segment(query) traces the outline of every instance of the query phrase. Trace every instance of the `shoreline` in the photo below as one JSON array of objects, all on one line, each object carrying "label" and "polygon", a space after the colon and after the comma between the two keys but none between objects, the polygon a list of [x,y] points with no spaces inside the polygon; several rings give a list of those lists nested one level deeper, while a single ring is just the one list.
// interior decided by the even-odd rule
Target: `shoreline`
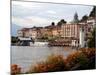
[{"label": "shoreline", "polygon": [[[45,63],[47,61],[49,62],[50,61],[51,62],[51,58],[55,60],[56,60],[58,59],[61,58],[61,61],[62,61],[62,58],[64,59],[64,62],[65,62],[65,60],[66,60],[66,62],[68,64],[68,62],[70,62],[71,63],[73,60],[76,60],[76,57],[79,56],[82,53],[83,54],[84,53],[86,57],[83,56],[82,58],[85,58],[85,59],[81,59],[84,60],[84,62],[86,62],[86,63],[90,63],[90,62],[95,61],[94,59],[95,59],[95,49],[92,48],[88,48],[88,52],[86,48],[82,49],[76,51],[76,50],[73,52],[72,53],[69,53],[69,55],[65,59],[64,56],[60,55],[60,58],[59,55],[54,55],[54,56],[51,56],[51,58],[50,59],[48,58],[46,59],[46,61],[43,62],[43,61],[38,62],[38,64],[35,65],[35,64],[28,68],[33,68],[36,67],[39,68],[39,64],[42,66],[43,64],[45,68],[46,66]],[[32,72],[28,72],[27,71],[23,73],[21,72],[21,74],[27,74],[30,73],[31,74]],[[73,70],[74,70],[79,67],[77,65],[76,68],[75,67],[72,67]],[[86,62],[88,57],[89,60],[91,60],[91,61]],[[57,57],[57,59],[54,59],[55,57]],[[67,70],[63,70],[63,71],[67,71]],[[42,67],[41,68],[40,70],[42,70]],[[71,71],[71,70],[68,70],[68,71]],[[93,62],[92,64],[94,64]],[[86,70],[88,70],[87,68]],[[37,73],[36,71],[35,73]],[[70,61],[69,61],[70,58]],[[92,65],[95,66],[95,65]],[[92,68],[89,68],[92,69]],[[82,70],[82,69],[79,69]],[[56,71],[53,71],[56,72]],[[80,62],[81,63],[81,61]],[[57,68],[55,67],[55,68]],[[95,69],[95,67],[94,68]],[[59,58],[58,57],[59,57]],[[67,59],[66,59],[67,58]],[[53,61],[52,61],[53,62]],[[56,62],[57,63],[57,62]],[[13,64],[12,64],[13,65]],[[17,65],[18,66],[18,65]],[[84,65],[83,65],[84,66]],[[20,66],[19,66],[20,67]],[[90,66],[91,67],[91,66]],[[34,73],[34,72],[33,73]],[[43,73],[43,72],[42,73]]]}]

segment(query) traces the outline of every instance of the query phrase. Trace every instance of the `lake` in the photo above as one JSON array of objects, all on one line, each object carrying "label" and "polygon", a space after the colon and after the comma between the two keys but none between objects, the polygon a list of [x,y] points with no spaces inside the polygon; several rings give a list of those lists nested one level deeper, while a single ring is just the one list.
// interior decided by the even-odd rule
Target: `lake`
[{"label": "lake", "polygon": [[63,55],[64,57],[69,54],[71,53],[69,52],[75,51],[71,49],[66,47],[55,47],[41,46],[11,46],[11,64],[17,64],[18,65],[22,68],[22,72],[28,71],[27,70],[31,67],[29,66],[34,65],[38,63],[38,62],[45,61],[46,60],[48,56],[53,55]]}]

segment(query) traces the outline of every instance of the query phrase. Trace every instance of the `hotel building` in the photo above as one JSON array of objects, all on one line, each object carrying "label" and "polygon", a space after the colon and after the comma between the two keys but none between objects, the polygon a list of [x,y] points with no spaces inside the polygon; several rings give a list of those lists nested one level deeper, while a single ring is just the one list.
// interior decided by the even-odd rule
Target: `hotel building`
[{"label": "hotel building", "polygon": [[63,24],[61,28],[62,31],[61,36],[61,37],[67,41],[68,41],[68,42],[71,47],[72,44],[75,45],[77,44],[78,46],[79,42],[79,36],[80,28],[80,24]]}]

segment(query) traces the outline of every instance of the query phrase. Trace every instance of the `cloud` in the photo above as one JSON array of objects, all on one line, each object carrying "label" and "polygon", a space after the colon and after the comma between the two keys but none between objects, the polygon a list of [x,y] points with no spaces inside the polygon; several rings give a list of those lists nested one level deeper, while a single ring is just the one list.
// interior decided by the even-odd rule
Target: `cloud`
[{"label": "cloud", "polygon": [[90,14],[88,13],[92,10],[92,6],[75,5],[71,5],[65,4],[67,5],[60,4],[56,4],[44,3],[28,2],[24,2],[12,1],[12,23],[13,21],[15,25],[15,23],[18,25],[25,27],[40,26],[44,26],[52,24],[50,23],[52,22],[56,22],[56,24],[59,20],[64,19],[68,22],[69,21],[73,20],[74,13],[77,12],[79,16],[79,20],[83,15],[88,14]]},{"label": "cloud", "polygon": [[15,17],[13,15],[12,19],[12,23],[16,24],[22,27],[27,27],[40,26],[46,26],[51,24],[51,22],[53,22],[57,23],[57,20],[52,20],[40,17],[35,16],[23,17],[25,18]]},{"label": "cloud", "polygon": [[17,1],[12,1],[12,5],[18,6],[26,8],[31,8],[35,7],[36,8],[40,8],[41,6],[31,2],[27,2]]},{"label": "cloud", "polygon": [[49,10],[45,12],[48,12],[46,13],[52,14],[56,14],[56,12],[51,10]]},{"label": "cloud", "polygon": [[46,26],[51,24],[51,22],[53,22],[57,23],[59,21],[56,19],[49,19],[40,17],[34,16],[30,16],[32,17],[28,17],[28,19],[31,19],[34,24],[40,26]]},{"label": "cloud", "polygon": [[12,16],[12,25],[13,23],[22,27],[26,27],[30,26],[31,22],[31,21],[28,20],[23,18],[17,17]]}]

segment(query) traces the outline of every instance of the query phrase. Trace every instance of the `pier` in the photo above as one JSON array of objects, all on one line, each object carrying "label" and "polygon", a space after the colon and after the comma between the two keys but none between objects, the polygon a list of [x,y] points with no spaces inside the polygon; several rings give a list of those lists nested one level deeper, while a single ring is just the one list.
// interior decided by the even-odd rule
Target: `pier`
[{"label": "pier", "polygon": [[34,41],[30,38],[26,38],[20,37],[18,38],[19,40],[17,44],[20,46],[29,46],[34,44]]}]

